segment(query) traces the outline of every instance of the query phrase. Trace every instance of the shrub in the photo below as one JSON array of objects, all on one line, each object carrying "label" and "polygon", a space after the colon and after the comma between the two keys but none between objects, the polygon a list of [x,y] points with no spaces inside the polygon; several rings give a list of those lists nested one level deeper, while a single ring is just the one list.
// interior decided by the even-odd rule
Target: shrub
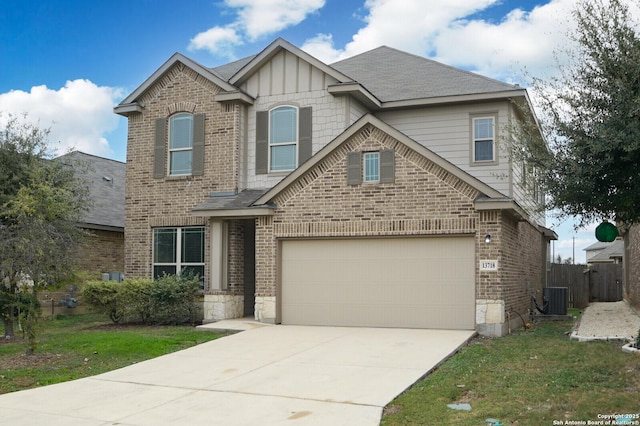
[{"label": "shrub", "polygon": [[156,280],[144,279],[127,279],[120,283],[109,281],[91,281],[86,284],[83,291],[84,301],[97,312],[105,314],[114,322],[141,322],[147,324],[174,324],[195,321],[196,305],[196,300],[200,290],[200,283],[198,277],[169,275]]},{"label": "shrub", "polygon": [[124,312],[122,307],[118,302],[118,294],[121,284],[113,281],[87,281],[83,287],[82,293],[84,302],[92,308],[96,312],[107,315],[115,324],[124,318]]},{"label": "shrub", "polygon": [[118,298],[123,310],[126,322],[141,322],[145,324],[151,323],[152,311],[150,296],[154,282],[150,279],[127,279],[120,283]]},{"label": "shrub", "polygon": [[184,276],[168,275],[154,281],[153,285],[150,292],[150,306],[156,324],[174,324],[187,321],[194,322],[195,318],[195,302],[200,290],[200,283],[198,277],[188,276]]}]

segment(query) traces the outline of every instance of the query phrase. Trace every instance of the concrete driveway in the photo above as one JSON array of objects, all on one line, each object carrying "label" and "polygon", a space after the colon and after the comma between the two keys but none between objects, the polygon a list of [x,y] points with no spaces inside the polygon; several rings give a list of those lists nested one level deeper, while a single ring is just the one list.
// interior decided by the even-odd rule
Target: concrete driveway
[{"label": "concrete driveway", "polygon": [[154,425],[271,425],[280,424],[303,425],[378,425],[385,405],[455,352],[473,336],[473,331],[286,326],[258,326],[255,322],[248,330],[184,350],[93,377],[0,396],[0,409],[3,423],[14,425]]}]

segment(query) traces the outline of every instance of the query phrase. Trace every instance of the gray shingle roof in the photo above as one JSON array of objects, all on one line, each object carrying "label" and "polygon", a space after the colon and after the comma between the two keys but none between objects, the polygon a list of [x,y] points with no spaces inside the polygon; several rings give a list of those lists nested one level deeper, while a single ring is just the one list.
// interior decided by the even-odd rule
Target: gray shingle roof
[{"label": "gray shingle roof", "polygon": [[386,102],[459,95],[480,94],[514,90],[520,87],[505,83],[470,72],[462,70],[428,59],[388,47],[383,46],[330,65],[340,72],[349,76],[362,85],[382,102]]},{"label": "gray shingle roof", "polygon": [[228,82],[234,74],[235,74],[255,57],[257,55],[253,55],[227,64],[212,68],[212,70],[216,72],[221,76]]},{"label": "gray shingle roof", "polygon": [[195,211],[216,210],[235,210],[248,208],[268,190],[266,189],[246,189],[238,193],[226,193],[212,194],[202,203],[196,206],[191,210]]},{"label": "gray shingle roof", "polygon": [[95,226],[112,227],[124,229],[125,175],[126,164],[121,162],[92,155],[77,151],[73,151],[57,158],[66,161],[80,163],[76,173],[85,180],[89,189],[92,204],[87,212],[83,214],[81,221],[89,227]]},{"label": "gray shingle roof", "polygon": [[624,254],[624,242],[621,240],[617,240],[607,245],[601,252],[589,259],[589,262],[595,263],[598,262],[609,262],[616,258],[622,258]]}]

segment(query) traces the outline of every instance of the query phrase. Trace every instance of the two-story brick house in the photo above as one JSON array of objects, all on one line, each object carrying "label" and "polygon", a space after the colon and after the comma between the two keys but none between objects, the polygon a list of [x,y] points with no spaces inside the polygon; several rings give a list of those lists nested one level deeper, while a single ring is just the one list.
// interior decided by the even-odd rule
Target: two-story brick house
[{"label": "two-story brick house", "polygon": [[520,118],[516,103],[530,108],[526,90],[384,46],[329,66],[280,38],[257,55],[211,69],[176,53],[114,110],[128,118],[125,239],[126,251],[125,272],[128,277],[148,277],[191,270],[202,275],[205,294],[205,322],[251,315],[261,321],[288,324],[475,329],[487,335],[501,335],[530,308],[531,295],[541,293],[545,275],[548,241],[555,234],[544,227],[539,194],[526,186],[526,167],[510,159],[511,129]]}]

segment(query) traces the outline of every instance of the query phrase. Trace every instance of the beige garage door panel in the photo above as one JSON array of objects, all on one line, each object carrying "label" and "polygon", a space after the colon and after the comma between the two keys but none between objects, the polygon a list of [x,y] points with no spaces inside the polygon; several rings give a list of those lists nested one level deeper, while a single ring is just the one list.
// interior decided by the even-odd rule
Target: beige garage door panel
[{"label": "beige garage door panel", "polygon": [[298,240],[284,241],[282,245],[282,322],[286,324],[467,329],[475,329],[475,286],[474,239],[469,237],[445,238],[405,238]]}]

